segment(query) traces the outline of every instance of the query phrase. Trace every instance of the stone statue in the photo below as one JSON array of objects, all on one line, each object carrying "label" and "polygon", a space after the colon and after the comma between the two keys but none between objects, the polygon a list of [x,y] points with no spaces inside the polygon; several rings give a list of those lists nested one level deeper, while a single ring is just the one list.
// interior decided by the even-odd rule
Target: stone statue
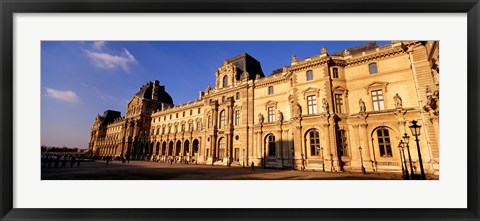
[{"label": "stone statue", "polygon": [[402,107],[402,100],[400,96],[398,94],[398,93],[393,97],[395,106],[397,109],[401,109]]},{"label": "stone statue", "polygon": [[294,54],[292,57],[291,63],[297,62],[297,58]]},{"label": "stone statue", "polygon": [[278,122],[283,122],[283,114],[279,109],[278,114]]},{"label": "stone statue", "polygon": [[299,118],[300,117],[302,116],[302,107],[297,103],[295,104],[294,105],[294,116]]},{"label": "stone statue", "polygon": [[211,89],[210,85],[208,84],[206,89],[205,92],[206,93],[208,94]]},{"label": "stone statue", "polygon": [[326,47],[322,47],[321,50],[321,54],[327,54],[328,51]]},{"label": "stone statue", "polygon": [[264,120],[263,114],[259,113],[258,116],[259,120],[259,124],[263,124]]},{"label": "stone statue", "polygon": [[243,74],[244,75],[243,78],[245,80],[249,80],[250,76],[250,74],[249,73],[245,71]]},{"label": "stone statue", "polygon": [[344,49],[343,54],[343,56],[347,56],[351,54],[350,53],[347,49]]},{"label": "stone statue", "polygon": [[322,106],[324,110],[325,113],[329,113],[329,105],[325,97],[324,99],[323,97],[322,102]]},{"label": "stone statue", "polygon": [[365,113],[366,111],[366,107],[364,102],[360,97],[359,104],[359,112],[361,113]]}]

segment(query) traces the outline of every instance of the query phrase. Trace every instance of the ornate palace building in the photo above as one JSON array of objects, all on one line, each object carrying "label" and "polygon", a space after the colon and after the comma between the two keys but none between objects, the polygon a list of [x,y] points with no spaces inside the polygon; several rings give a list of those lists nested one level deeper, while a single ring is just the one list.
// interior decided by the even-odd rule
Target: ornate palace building
[{"label": "ornate palace building", "polygon": [[[402,164],[410,169],[410,157],[416,174],[420,173],[417,146],[409,127],[413,119],[421,126],[419,145],[426,174],[439,174],[439,41],[394,41],[390,44],[381,47],[373,43],[331,54],[324,47],[318,55],[302,59],[293,56],[290,65],[276,70],[268,76],[264,75],[259,61],[247,54],[242,54],[224,61],[215,73],[216,80],[213,86],[208,85],[196,101],[176,105],[159,81],[150,82],[142,86],[127,105],[126,116],[121,116],[120,112],[108,110],[101,116],[97,116],[91,130],[89,149],[97,156],[125,157],[131,159],[192,162],[207,164],[231,166],[252,165],[273,168],[285,168],[333,171],[361,171],[363,167],[368,172],[402,172]],[[399,142],[408,140],[408,144],[399,149]],[[410,136],[409,140],[401,137]]]}]

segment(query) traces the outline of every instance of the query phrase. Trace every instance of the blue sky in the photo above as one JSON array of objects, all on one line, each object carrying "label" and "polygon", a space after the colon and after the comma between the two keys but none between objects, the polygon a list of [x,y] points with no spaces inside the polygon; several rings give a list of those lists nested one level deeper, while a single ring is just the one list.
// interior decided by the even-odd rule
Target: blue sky
[{"label": "blue sky", "polygon": [[[367,43],[370,41],[213,41],[43,41],[41,50],[41,144],[49,146],[61,146],[87,148],[89,139],[90,129],[96,115],[101,114],[108,109],[120,111],[124,115],[127,103],[143,83],[159,79],[161,85],[165,85],[167,91],[172,97],[175,104],[180,104],[198,99],[198,92],[204,90],[208,84],[213,85],[215,81],[215,70],[222,65],[224,60],[246,52],[260,61],[264,74],[268,75],[274,70],[290,64],[291,56],[295,55],[300,59],[319,54],[322,47],[327,47],[330,54]],[[376,42],[381,45],[389,43],[389,41]]]}]

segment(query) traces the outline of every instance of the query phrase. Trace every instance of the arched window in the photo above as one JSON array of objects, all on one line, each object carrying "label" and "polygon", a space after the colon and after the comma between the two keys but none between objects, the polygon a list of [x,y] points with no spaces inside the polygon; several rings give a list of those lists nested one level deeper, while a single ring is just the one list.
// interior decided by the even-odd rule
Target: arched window
[{"label": "arched window", "polygon": [[225,150],[226,148],[225,143],[225,139],[223,138],[222,137],[219,141],[218,155],[218,159],[223,159],[225,155]]},{"label": "arched window", "polygon": [[223,78],[223,87],[227,87],[228,85],[228,77],[226,74]]},{"label": "arched window", "polygon": [[378,144],[380,152],[380,155],[384,157],[392,157],[391,141],[390,140],[389,131],[387,128],[383,127],[378,129],[377,130],[377,136]]},{"label": "arched window", "polygon": [[240,124],[240,110],[236,110],[235,113],[235,126],[241,125]]},{"label": "arched window", "polygon": [[220,113],[219,128],[221,129],[225,128],[226,122],[226,115],[225,110],[222,110]]},{"label": "arched window", "polygon": [[309,142],[310,152],[311,156],[318,156],[320,153],[320,138],[318,130],[314,129],[313,129],[309,131],[308,136],[307,142]]},{"label": "arched window", "polygon": [[274,90],[273,86],[269,86],[268,89],[268,94],[270,95],[274,94]]},{"label": "arched window", "polygon": [[275,151],[275,139],[274,135],[271,134],[267,136],[266,140],[266,144],[268,148],[268,156],[276,156]]}]

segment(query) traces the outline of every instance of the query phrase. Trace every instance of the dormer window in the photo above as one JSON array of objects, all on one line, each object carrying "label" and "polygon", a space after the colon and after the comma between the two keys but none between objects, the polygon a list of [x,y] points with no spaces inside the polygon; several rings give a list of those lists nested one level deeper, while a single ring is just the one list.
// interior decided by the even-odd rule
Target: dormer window
[{"label": "dormer window", "polygon": [[223,87],[227,87],[228,85],[228,76],[225,75],[223,78]]}]

